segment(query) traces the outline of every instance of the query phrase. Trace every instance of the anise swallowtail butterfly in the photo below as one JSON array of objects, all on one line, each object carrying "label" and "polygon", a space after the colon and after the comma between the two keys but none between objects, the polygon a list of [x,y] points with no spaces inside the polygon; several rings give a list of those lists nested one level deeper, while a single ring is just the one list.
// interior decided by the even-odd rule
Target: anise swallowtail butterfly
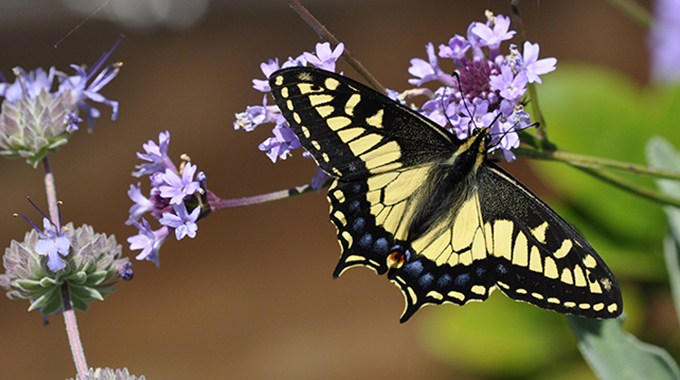
[{"label": "anise swallowtail butterfly", "polygon": [[407,321],[422,305],[449,302],[462,305],[470,301],[484,301],[496,287],[511,298],[562,313],[594,318],[614,318],[622,312],[621,292],[614,276],[589,243],[567,222],[522,184],[487,157],[487,144],[491,139],[488,129],[480,129],[464,141],[418,113],[355,81],[335,73],[307,67],[292,67],[275,72],[270,77],[270,87],[277,105],[304,147],[324,171],[335,179],[327,194],[330,205],[330,219],[335,226],[342,252],[334,276],[353,266],[362,265],[384,274],[402,290],[407,303],[401,321]]}]

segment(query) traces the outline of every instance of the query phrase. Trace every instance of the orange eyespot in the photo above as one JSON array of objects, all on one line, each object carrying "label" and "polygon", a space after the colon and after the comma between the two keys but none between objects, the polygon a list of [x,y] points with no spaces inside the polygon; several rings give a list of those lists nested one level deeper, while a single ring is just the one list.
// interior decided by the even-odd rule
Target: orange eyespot
[{"label": "orange eyespot", "polygon": [[403,251],[399,250],[396,250],[391,253],[388,256],[386,260],[387,264],[388,267],[392,269],[397,269],[404,265],[405,259],[405,255]]}]

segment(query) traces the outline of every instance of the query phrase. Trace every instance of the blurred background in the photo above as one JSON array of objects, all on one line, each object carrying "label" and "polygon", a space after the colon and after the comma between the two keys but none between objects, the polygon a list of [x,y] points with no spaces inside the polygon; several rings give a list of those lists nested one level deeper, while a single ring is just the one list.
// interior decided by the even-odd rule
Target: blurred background
[{"label": "blurred background", "polygon": [[[198,237],[163,244],[160,269],[149,262],[134,262],[135,280],[117,285],[119,291],[77,315],[88,364],[93,367],[126,367],[150,380],[215,378],[252,379],[589,379],[595,377],[582,359],[563,316],[509,300],[497,292],[485,303],[458,307],[450,305],[424,308],[405,324],[398,323],[404,301],[397,287],[365,268],[351,269],[336,281],[330,276],[340,254],[323,192],[256,206],[218,211],[199,223]],[[93,225],[96,231],[115,235],[129,257],[126,239],[137,231],[124,225],[131,203],[125,192],[138,179],[131,177],[142,144],[168,129],[171,133],[170,156],[176,159],[184,152],[208,175],[208,188],[223,198],[251,196],[308,183],[314,174],[313,163],[297,155],[275,165],[256,147],[272,133],[265,125],[250,133],[233,130],[234,114],[261,102],[262,94],[252,89],[252,78],[264,79],[258,64],[276,56],[281,60],[312,50],[319,38],[283,0],[111,0],[0,0],[0,70],[13,82],[12,68],[55,67],[70,74],[69,63],[92,64],[124,33],[126,37],[110,59],[124,61],[120,75],[101,92],[107,97],[120,102],[120,116],[114,123],[106,106],[91,135],[82,128],[51,158],[63,220]],[[484,10],[510,15],[507,1],[476,0],[330,1],[311,0],[303,2],[388,89],[407,89],[409,59],[426,57],[424,45],[445,43],[455,34],[464,35],[471,21],[484,21]],[[647,31],[602,1],[522,1],[520,9],[529,40],[541,44],[541,57],[557,57],[559,67],[583,62],[615,71],[638,87],[648,81]],[[46,327],[37,312],[27,313],[28,301],[10,301],[0,299],[0,379],[63,379],[76,376],[61,317],[53,316]],[[658,205],[643,203],[651,211],[642,218],[659,230],[632,244],[648,253],[650,273],[637,278],[618,264],[610,264],[622,283],[631,329],[645,340],[666,347],[678,358],[675,315],[659,274],[663,216]],[[11,214],[20,212],[39,222],[40,218],[26,200],[27,195],[46,211],[41,167],[33,169],[21,160],[0,160],[0,245],[7,247],[12,239],[21,240],[29,227]],[[521,160],[505,167],[539,195],[578,219],[588,217],[588,209],[568,208],[576,202],[544,176],[546,169]],[[344,61],[339,67],[349,76],[358,77]],[[617,144],[601,138],[599,144]],[[563,165],[551,162],[547,170]],[[602,253],[609,264],[609,250]]]}]

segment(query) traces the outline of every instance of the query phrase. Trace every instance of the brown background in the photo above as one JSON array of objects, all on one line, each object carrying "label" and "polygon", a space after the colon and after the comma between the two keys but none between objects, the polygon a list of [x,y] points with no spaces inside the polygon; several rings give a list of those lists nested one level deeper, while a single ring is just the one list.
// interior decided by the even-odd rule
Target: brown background
[{"label": "brown background", "polygon": [[[262,379],[436,379],[468,376],[433,360],[420,349],[416,338],[420,316],[433,308],[423,309],[405,325],[397,323],[404,304],[401,294],[391,283],[365,269],[352,269],[335,282],[331,277],[339,252],[323,195],[307,196],[240,209],[220,210],[201,223],[195,240],[168,241],[161,250],[161,269],[147,262],[134,263],[135,281],[118,285],[119,291],[78,316],[89,366],[127,367],[151,380],[206,378]],[[94,16],[54,49],[54,45],[83,19],[54,2],[36,2],[33,9],[12,10],[11,3],[0,14],[0,69],[12,81],[11,68],[18,65],[28,69],[53,65],[68,72],[70,63],[92,63],[123,33],[128,35],[112,57],[125,63],[119,76],[102,93],[121,102],[119,120],[109,121],[110,110],[105,107],[92,135],[80,130],[52,160],[64,221],[92,224],[98,232],[114,233],[130,257],[125,239],[136,231],[123,225],[131,202],[126,196],[140,145],[167,129],[171,131],[170,155],[175,158],[185,151],[208,176],[210,189],[224,198],[244,197],[291,187],[307,182],[313,175],[312,163],[297,156],[274,166],[256,146],[271,134],[268,126],[248,134],[231,128],[235,113],[261,101],[262,95],[251,88],[251,78],[261,78],[259,62],[312,50],[318,38],[283,1],[212,2],[205,18],[188,30],[155,27],[134,30]],[[464,35],[471,20],[482,21],[484,9],[509,15],[506,1],[307,1],[309,8],[387,88],[406,89],[410,58],[425,57],[426,42],[444,43],[456,33]],[[578,60],[608,65],[645,82],[647,75],[645,31],[602,1],[523,1],[521,9],[530,41],[541,43],[541,57],[556,56],[561,62]],[[59,379],[75,376],[61,318],[52,316],[50,325],[44,328],[37,312],[27,313],[28,301],[11,301],[0,297],[0,379]],[[20,160],[1,160],[0,165],[0,246],[22,237],[27,228],[24,221],[10,217],[15,212],[25,213],[38,222],[40,218],[24,199],[29,196],[45,209],[41,168],[34,170]],[[509,169],[541,195],[547,194],[521,163]],[[345,73],[355,76],[345,64]]]}]

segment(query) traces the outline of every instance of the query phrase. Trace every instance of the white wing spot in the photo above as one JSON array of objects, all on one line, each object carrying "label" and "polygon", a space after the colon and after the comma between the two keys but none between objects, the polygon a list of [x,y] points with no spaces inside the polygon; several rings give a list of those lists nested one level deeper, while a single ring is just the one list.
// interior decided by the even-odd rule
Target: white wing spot
[{"label": "white wing spot", "polygon": [[335,90],[340,84],[340,82],[333,78],[329,77],[325,80],[324,84],[327,89],[331,90]]},{"label": "white wing spot", "polygon": [[570,252],[573,245],[572,241],[570,239],[567,239],[563,240],[562,244],[558,250],[554,252],[554,257],[558,259],[561,259],[567,256],[568,253]]},{"label": "white wing spot", "polygon": [[549,225],[547,221],[545,221],[540,225],[533,229],[529,229],[531,233],[537,241],[543,244],[547,243],[546,242],[546,231]]},{"label": "white wing spot", "polygon": [[480,285],[475,285],[471,287],[471,292],[479,295],[483,295],[486,294],[486,289],[484,286]]}]

